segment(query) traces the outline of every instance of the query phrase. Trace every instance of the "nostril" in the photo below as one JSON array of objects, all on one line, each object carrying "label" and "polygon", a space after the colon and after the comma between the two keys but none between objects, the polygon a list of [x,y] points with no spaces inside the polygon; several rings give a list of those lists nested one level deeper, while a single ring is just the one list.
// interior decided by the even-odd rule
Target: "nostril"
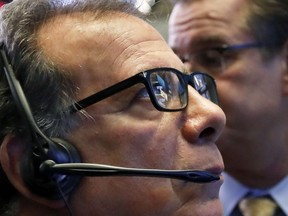
[{"label": "nostril", "polygon": [[205,128],[200,134],[199,138],[207,138],[214,135],[215,133],[215,129],[212,127],[207,127],[209,128]]}]

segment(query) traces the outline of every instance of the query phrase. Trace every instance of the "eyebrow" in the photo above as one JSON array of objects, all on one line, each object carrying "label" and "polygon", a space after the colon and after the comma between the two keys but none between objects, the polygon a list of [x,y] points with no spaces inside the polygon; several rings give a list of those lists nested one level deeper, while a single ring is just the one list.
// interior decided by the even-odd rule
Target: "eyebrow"
[{"label": "eyebrow", "polygon": [[[190,52],[192,52],[204,49],[213,47],[217,47],[228,43],[226,39],[219,35],[204,35],[206,36],[201,36],[191,39],[188,45],[188,49],[186,49]],[[172,50],[179,56],[181,56],[181,48],[175,47],[171,47]]]},{"label": "eyebrow", "polygon": [[193,40],[190,44],[191,46],[197,44],[201,44],[201,45],[205,44],[206,45],[207,43],[207,47],[210,46],[222,44],[226,44],[227,43],[225,39],[222,37],[218,35],[207,35],[209,36],[204,36],[193,39]]}]

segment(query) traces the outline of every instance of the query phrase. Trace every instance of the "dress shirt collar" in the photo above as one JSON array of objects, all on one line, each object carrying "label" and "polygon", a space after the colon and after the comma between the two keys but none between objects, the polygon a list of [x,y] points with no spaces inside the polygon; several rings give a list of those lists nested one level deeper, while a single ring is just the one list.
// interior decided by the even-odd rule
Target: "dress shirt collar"
[{"label": "dress shirt collar", "polygon": [[287,176],[276,185],[269,190],[269,193],[272,197],[277,203],[286,215],[288,215],[288,176]]},{"label": "dress shirt collar", "polygon": [[221,187],[220,190],[220,194],[219,194],[221,202],[222,202],[224,210],[224,216],[228,216],[232,212],[234,208],[242,197],[243,197],[248,193],[249,189],[243,185],[231,176],[226,173],[223,173],[224,178],[224,182]]},{"label": "dress shirt collar", "polygon": [[273,198],[284,212],[287,216],[288,214],[288,176],[284,177],[279,183],[272,187],[264,190],[262,189],[258,189],[250,188],[242,184],[235,179],[233,177],[226,173],[224,173],[224,182],[220,190],[220,199],[223,205],[224,209],[224,216],[228,216],[233,210],[242,197],[249,193],[252,196],[271,195]]}]

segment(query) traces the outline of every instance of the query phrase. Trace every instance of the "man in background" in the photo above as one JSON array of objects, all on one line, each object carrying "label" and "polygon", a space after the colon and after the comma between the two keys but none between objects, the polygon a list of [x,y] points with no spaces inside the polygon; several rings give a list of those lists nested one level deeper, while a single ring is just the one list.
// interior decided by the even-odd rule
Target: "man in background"
[{"label": "man in background", "polygon": [[[220,105],[223,109],[227,117],[227,123],[223,133],[217,143],[224,159],[225,169],[224,183],[221,188],[220,197],[224,205],[225,215],[234,215],[234,212],[240,212],[239,208],[244,209],[247,203],[260,203],[260,197],[266,204],[272,200],[276,202],[275,208],[271,211],[278,215],[288,215],[288,128],[288,12],[288,1],[264,0],[179,0],[176,4],[171,15],[169,23],[169,43],[177,55],[182,59],[189,71],[205,71],[216,79],[220,100]],[[249,199],[241,202],[244,197]],[[256,213],[261,216],[265,213]]]}]

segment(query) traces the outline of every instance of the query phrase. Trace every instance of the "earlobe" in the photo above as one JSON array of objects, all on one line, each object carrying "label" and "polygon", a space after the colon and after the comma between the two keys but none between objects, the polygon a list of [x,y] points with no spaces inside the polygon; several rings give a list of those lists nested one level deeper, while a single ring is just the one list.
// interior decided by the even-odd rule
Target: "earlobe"
[{"label": "earlobe", "polygon": [[7,135],[4,139],[0,147],[0,162],[3,170],[10,182],[19,193],[23,196],[30,200],[43,205],[50,208],[60,208],[65,206],[65,203],[63,201],[59,201],[49,200],[38,196],[32,193],[28,188],[24,182],[22,178],[20,169],[21,161],[22,157],[25,156],[27,145],[25,142],[18,137],[10,136],[12,135]]},{"label": "earlobe", "polygon": [[288,96],[288,69],[285,74],[282,76],[284,76],[283,79],[283,92],[284,96]]},{"label": "earlobe", "polygon": [[19,165],[21,160],[21,158],[24,153],[25,149],[25,145],[24,145],[20,143],[21,141],[15,137],[10,136],[12,135],[7,135],[4,139],[0,147],[0,155],[1,165],[9,180],[13,185],[15,188],[19,190],[24,192],[25,190],[22,185],[22,179],[20,173]]}]

